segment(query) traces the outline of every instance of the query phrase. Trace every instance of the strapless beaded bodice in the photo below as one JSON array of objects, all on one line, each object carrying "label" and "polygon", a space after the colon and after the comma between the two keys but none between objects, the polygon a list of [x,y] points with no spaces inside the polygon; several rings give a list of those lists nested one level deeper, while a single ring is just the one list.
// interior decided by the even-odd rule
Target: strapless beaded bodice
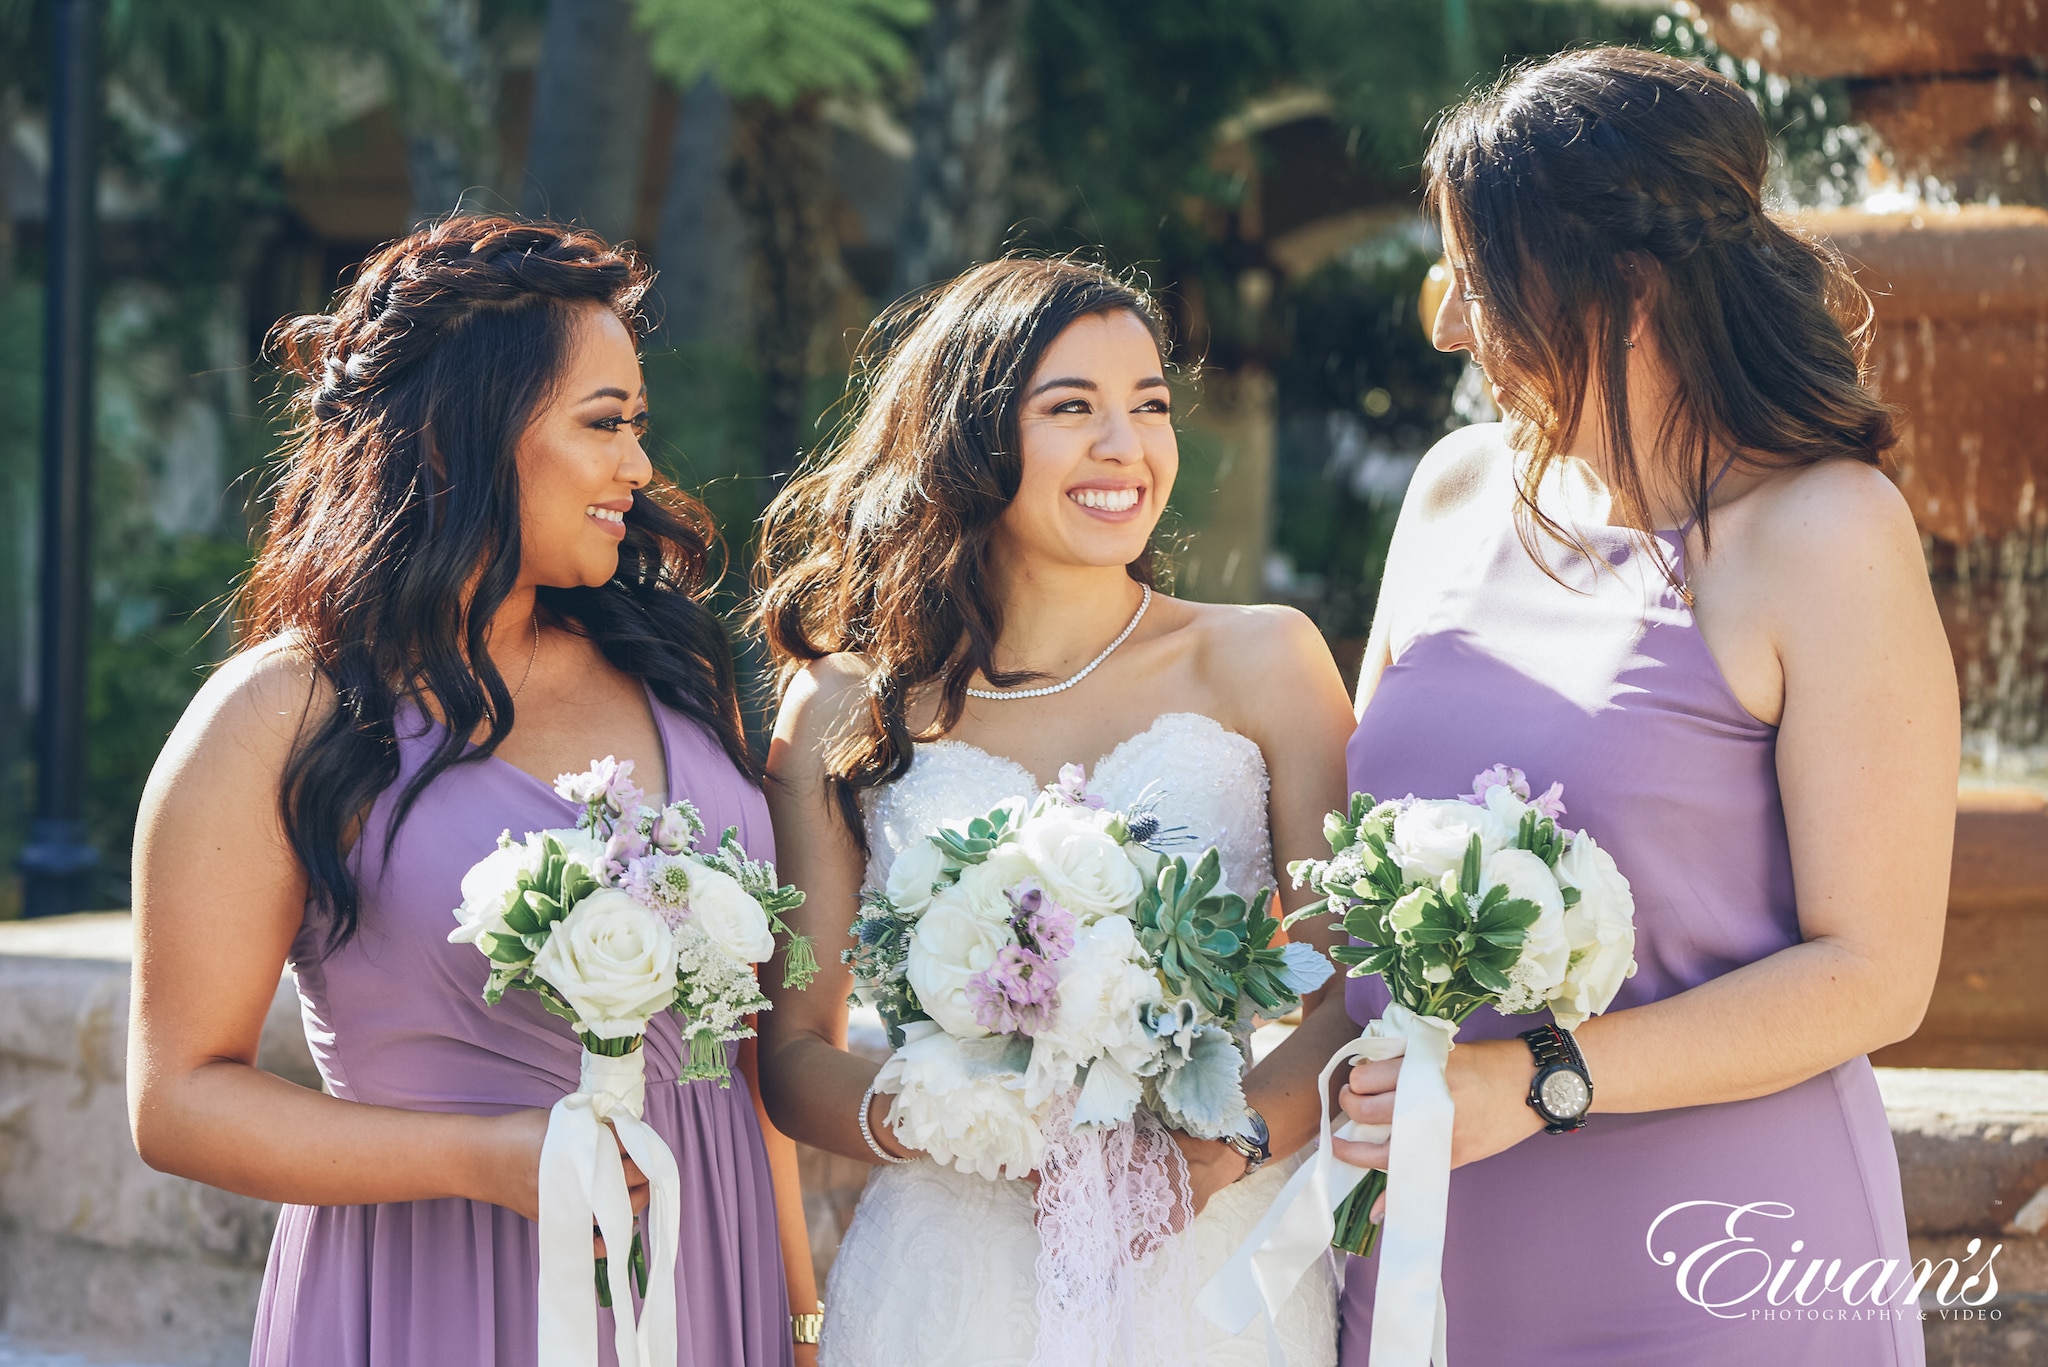
[{"label": "strapless beaded bodice", "polygon": [[[1031,1188],[1022,1181],[984,1179],[922,1160],[875,1168],[840,1247],[829,1279],[821,1364],[830,1367],[1024,1367],[1031,1361],[1037,1332],[1036,1263],[1039,1247]],[[1193,856],[1217,846],[1228,886],[1245,895],[1275,884],[1268,820],[1268,772],[1258,744],[1200,713],[1167,713],[1089,766],[1089,789],[1116,809],[1143,803],[1175,837],[1172,851]],[[919,746],[905,777],[863,795],[870,857],[865,884],[881,888],[897,855],[946,821],[975,817],[1007,799],[1032,797],[1038,782],[1022,765],[969,744],[944,740]],[[1200,1282],[1213,1274],[1251,1231],[1301,1160],[1295,1155],[1213,1196],[1188,1233]],[[1279,1338],[1294,1367],[1335,1367],[1336,1285],[1327,1265],[1319,1264],[1280,1315]],[[1197,1318],[1200,1353],[1168,1362],[1144,1343],[1128,1367],[1263,1367],[1269,1360],[1263,1328],[1233,1337]]]},{"label": "strapless beaded bodice", "polygon": [[[1145,731],[1124,741],[1089,767],[1089,789],[1119,810],[1144,800],[1168,832],[1180,831],[1179,848],[1191,856],[1212,844],[1218,849],[1228,887],[1245,895],[1274,884],[1267,806],[1269,779],[1262,752],[1254,741],[1197,712],[1164,713]],[[1037,786],[1034,776],[1018,762],[961,741],[941,740],[920,745],[904,778],[863,794],[870,857],[865,886],[882,887],[897,854],[944,822],[978,815],[1007,799],[1033,796]]]}]

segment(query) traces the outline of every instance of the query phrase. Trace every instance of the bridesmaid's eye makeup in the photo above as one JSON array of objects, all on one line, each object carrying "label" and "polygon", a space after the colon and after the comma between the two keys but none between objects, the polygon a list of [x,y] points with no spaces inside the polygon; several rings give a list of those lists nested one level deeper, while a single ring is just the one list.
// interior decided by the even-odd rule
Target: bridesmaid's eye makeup
[{"label": "bridesmaid's eye makeup", "polygon": [[643,436],[647,433],[649,425],[649,414],[646,409],[631,417],[619,415],[598,419],[591,425],[605,431],[615,433],[626,427],[630,426],[637,435]]}]

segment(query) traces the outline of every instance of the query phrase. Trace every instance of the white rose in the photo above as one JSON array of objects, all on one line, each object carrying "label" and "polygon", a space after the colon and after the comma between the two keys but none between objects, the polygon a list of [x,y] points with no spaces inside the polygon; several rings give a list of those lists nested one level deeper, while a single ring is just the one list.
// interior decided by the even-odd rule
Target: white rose
[{"label": "white rose", "polygon": [[1011,1065],[1015,1053],[990,1040],[966,1042],[945,1033],[930,1022],[913,1022],[904,1028],[906,1043],[889,1058],[875,1081],[879,1091],[896,1093],[885,1120],[905,1145],[928,1154],[934,1161],[987,1179],[1023,1177],[1038,1166],[1044,1151],[1041,1114],[1025,1100],[1023,1078]]},{"label": "white rose", "polygon": [[1084,923],[1127,911],[1144,891],[1141,876],[1121,845],[1104,832],[1093,812],[1077,818],[1061,812],[1050,812],[1026,823],[1017,844],[1039,876],[1046,892]]},{"label": "white rose", "polygon": [[451,943],[476,943],[486,934],[508,936],[515,934],[503,919],[519,892],[519,879],[537,872],[540,861],[538,848],[516,843],[495,850],[465,873],[460,885],[464,903],[454,911],[459,926],[447,936]]},{"label": "white rose", "polygon": [[933,897],[957,896],[966,900],[981,917],[993,920],[1006,920],[1016,912],[1007,894],[1037,876],[1030,860],[1012,842],[999,847],[978,864],[970,865],[961,871],[955,883]]},{"label": "white rose", "polygon": [[1513,987],[1502,999],[1501,1009],[1511,1015],[1536,1010],[1564,978],[1570,957],[1570,947],[1565,935],[1563,899],[1557,879],[1543,859],[1525,850],[1509,848],[1491,853],[1482,863],[1480,896],[1497,886],[1505,888],[1509,897],[1533,902],[1539,909],[1537,920],[1528,927],[1518,960],[1507,974]]},{"label": "white rose", "polygon": [[1060,978],[1053,1020],[1034,1035],[1029,1094],[1035,1104],[1069,1087],[1080,1065],[1107,1057],[1128,1073],[1142,1076],[1152,1071],[1163,1045],[1145,1027],[1152,1008],[1164,1000],[1164,990],[1128,919],[1122,916],[1108,916],[1077,931],[1074,952],[1059,964]]},{"label": "white rose", "polygon": [[1563,985],[1551,995],[1550,1006],[1559,1023],[1570,1029],[1608,1008],[1623,981],[1635,973],[1632,890],[1613,859],[1591,836],[1581,832],[1560,860],[1556,871],[1561,883],[1579,890],[1580,900],[1564,913],[1563,926],[1570,949],[1570,965]]},{"label": "white rose", "polygon": [[1491,809],[1453,800],[1416,801],[1395,816],[1389,852],[1408,880],[1435,882],[1444,874],[1460,869],[1472,836],[1480,836],[1482,855],[1490,855],[1507,847],[1516,832],[1505,818]]},{"label": "white rose", "polygon": [[766,911],[736,880],[722,870],[694,861],[690,861],[688,905],[691,919],[726,955],[738,963],[751,964],[767,960],[775,949]]},{"label": "white rose", "polygon": [[601,888],[577,902],[551,930],[532,967],[578,1013],[577,1029],[606,1040],[642,1035],[648,1019],[671,1005],[677,984],[676,953],[673,932],[658,913],[620,890]]},{"label": "white rose", "polygon": [[[972,887],[965,876],[961,882],[934,897],[912,934],[905,965],[906,977],[928,1015],[948,1033],[965,1038],[978,1038],[990,1032],[976,1020],[966,992],[968,980],[993,965],[1001,949],[1017,942],[1008,920],[1009,902],[998,894],[991,903],[983,888]],[[970,870],[970,875],[984,872],[986,864]]]},{"label": "white rose", "polygon": [[946,862],[944,853],[933,840],[920,837],[896,856],[885,883],[884,892],[897,909],[909,915],[921,914],[930,902],[935,887],[945,875]]},{"label": "white rose", "polygon": [[1484,801],[1486,809],[1501,821],[1508,833],[1508,841],[1514,841],[1525,814],[1534,809],[1532,804],[1520,798],[1513,789],[1505,785],[1496,785],[1487,791]]}]

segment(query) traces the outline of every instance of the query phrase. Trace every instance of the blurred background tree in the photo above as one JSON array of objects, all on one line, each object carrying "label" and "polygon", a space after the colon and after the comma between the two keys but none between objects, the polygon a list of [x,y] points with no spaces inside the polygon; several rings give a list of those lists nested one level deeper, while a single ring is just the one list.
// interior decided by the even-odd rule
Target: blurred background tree
[{"label": "blurred background tree", "polygon": [[[646,362],[661,467],[709,501],[730,542],[724,602],[738,606],[753,517],[835,414],[854,339],[889,301],[1007,248],[1086,252],[1157,287],[1173,320],[1184,403],[1183,472],[1172,515],[1178,591],[1215,600],[1288,600],[1311,612],[1347,661],[1366,631],[1392,516],[1416,459],[1450,425],[1485,413],[1457,396],[1462,367],[1431,351],[1416,317],[1417,292],[1439,249],[1418,212],[1417,165],[1435,112],[1512,61],[1591,41],[1643,42],[1707,55],[1689,21],[1645,0],[107,0],[105,50],[91,775],[93,832],[105,855],[107,904],[124,902],[127,838],[140,785],[175,716],[230,641],[219,611],[247,560],[276,427],[275,382],[259,346],[278,317],[323,306],[368,250],[428,218],[481,207],[551,213],[637,243],[660,271]],[[0,518],[0,915],[9,914],[23,807],[31,629],[47,0],[0,0],[0,403]],[[1806,118],[1809,91],[1759,91],[1783,124]],[[1819,149],[1825,111],[1818,106],[1800,145]]]}]

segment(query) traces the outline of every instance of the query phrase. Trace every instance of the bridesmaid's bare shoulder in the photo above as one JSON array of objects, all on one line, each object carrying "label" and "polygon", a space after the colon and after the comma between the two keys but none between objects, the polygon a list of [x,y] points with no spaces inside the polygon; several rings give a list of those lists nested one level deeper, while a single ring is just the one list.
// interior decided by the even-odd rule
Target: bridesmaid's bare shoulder
[{"label": "bridesmaid's bare shoulder", "polygon": [[871,664],[864,656],[844,651],[811,661],[789,675],[782,694],[769,757],[770,774],[785,775],[795,756],[804,755],[813,767],[821,766],[824,752],[866,705]]},{"label": "bridesmaid's bare shoulder", "polygon": [[1490,488],[1513,473],[1514,453],[1507,443],[1503,424],[1485,423],[1460,428],[1440,439],[1420,461],[1405,495],[1402,514],[1404,520],[1437,521],[1483,502]]},{"label": "bridesmaid's bare shoulder", "polygon": [[333,691],[296,638],[282,637],[247,648],[221,665],[198,691],[172,732],[153,767],[140,804],[136,841],[137,869],[153,868],[153,855],[168,845],[205,839],[207,831],[275,829],[281,780],[298,740],[327,716],[335,705]]},{"label": "bridesmaid's bare shoulder", "polygon": [[166,744],[157,768],[190,762],[252,764],[278,774],[300,736],[324,719],[334,705],[334,692],[296,636],[287,634],[250,646],[225,661],[198,690]]}]

